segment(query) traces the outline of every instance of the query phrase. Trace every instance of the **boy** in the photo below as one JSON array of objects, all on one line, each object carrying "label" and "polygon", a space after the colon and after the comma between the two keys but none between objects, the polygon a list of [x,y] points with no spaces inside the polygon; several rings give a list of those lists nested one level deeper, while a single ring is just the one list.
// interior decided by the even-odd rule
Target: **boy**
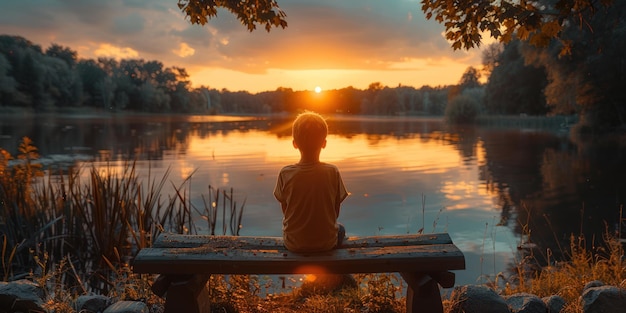
[{"label": "boy", "polygon": [[321,115],[313,112],[306,112],[297,116],[292,126],[293,146],[300,151],[300,161],[295,164],[286,166],[280,170],[273,196],[281,203],[283,215],[283,232],[284,244],[288,250],[296,252],[316,252],[330,250],[340,245],[345,235],[345,229],[342,225],[337,223],[341,203],[348,195],[337,167],[331,164],[320,162],[319,158],[321,150],[326,147],[326,138],[328,131],[327,123]]}]

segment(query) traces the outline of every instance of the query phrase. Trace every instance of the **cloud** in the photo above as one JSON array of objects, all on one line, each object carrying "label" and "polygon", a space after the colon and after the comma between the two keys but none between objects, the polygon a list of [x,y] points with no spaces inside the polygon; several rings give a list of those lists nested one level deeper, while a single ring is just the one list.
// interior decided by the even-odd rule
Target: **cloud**
[{"label": "cloud", "polygon": [[[249,33],[241,30],[228,33],[230,45],[218,46],[217,53],[226,57],[228,67],[244,72],[257,73],[267,67],[287,69],[328,69],[333,68],[356,69],[361,68],[384,69],[404,59],[442,57],[455,59],[460,57],[453,54],[448,44],[440,35],[441,30],[425,20],[416,2],[398,1],[398,5],[390,6],[381,5],[380,1],[367,1],[351,2],[352,6],[348,7],[333,1],[296,1],[296,3],[286,3],[283,7],[288,15],[289,26],[286,30],[276,29],[269,33]],[[406,18],[410,12],[414,18]]]},{"label": "cloud", "polygon": [[195,49],[191,48],[188,44],[184,43],[181,43],[179,48],[178,50],[174,50],[173,52],[180,57],[183,58],[194,55],[195,53]]},{"label": "cloud", "polygon": [[[100,27],[109,25],[112,19],[123,11],[119,10],[124,7],[123,1],[118,0],[110,1],[88,0],[62,0],[56,1],[46,0],[47,6],[58,18],[57,23],[78,23],[86,25]],[[33,4],[29,4],[29,2],[37,2],[39,1],[25,0],[24,3],[24,9],[31,11],[38,11],[39,7],[37,3]]]},{"label": "cloud", "polygon": [[94,51],[94,55],[98,57],[104,57],[118,59],[130,59],[137,58],[140,54],[135,50],[128,47],[120,47],[114,46],[110,44],[102,44]]},{"label": "cloud", "polygon": [[131,33],[142,33],[145,29],[145,25],[146,21],[142,14],[138,12],[132,12],[132,13],[117,17],[114,19],[113,28],[114,33],[118,35],[127,35]]}]

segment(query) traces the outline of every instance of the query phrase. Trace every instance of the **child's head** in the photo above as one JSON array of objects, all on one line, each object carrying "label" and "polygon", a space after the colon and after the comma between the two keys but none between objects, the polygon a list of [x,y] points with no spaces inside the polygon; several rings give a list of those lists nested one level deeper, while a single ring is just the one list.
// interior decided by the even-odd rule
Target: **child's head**
[{"label": "child's head", "polygon": [[298,115],[294,122],[293,121],[292,132],[294,141],[294,145],[303,152],[313,152],[325,147],[328,130],[328,125],[322,116],[316,113],[307,111]]}]

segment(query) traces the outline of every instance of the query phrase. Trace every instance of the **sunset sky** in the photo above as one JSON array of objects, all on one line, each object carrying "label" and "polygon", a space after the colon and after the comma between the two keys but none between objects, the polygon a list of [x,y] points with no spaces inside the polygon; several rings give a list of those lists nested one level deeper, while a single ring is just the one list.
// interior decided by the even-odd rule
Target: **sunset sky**
[{"label": "sunset sky", "polygon": [[250,34],[228,11],[219,11],[218,16],[203,26],[190,24],[177,6],[177,0],[23,0],[0,2],[0,34],[21,36],[46,49],[52,42],[78,51],[79,58],[109,57],[131,59],[159,60],[167,67],[181,67],[186,69],[194,87],[205,86],[218,89],[226,88],[231,91],[246,90],[254,93],[284,87],[296,90],[313,90],[317,85],[324,90],[351,87],[366,89],[371,82],[378,82],[391,87],[402,85],[420,87],[425,85],[436,86],[457,83],[468,66],[481,67],[481,53],[479,49],[468,51],[454,51],[443,36],[444,27],[435,21],[425,19],[419,0],[395,0],[391,1],[363,0],[278,0],[279,5],[287,14],[288,28],[274,28],[269,34],[261,27]]}]

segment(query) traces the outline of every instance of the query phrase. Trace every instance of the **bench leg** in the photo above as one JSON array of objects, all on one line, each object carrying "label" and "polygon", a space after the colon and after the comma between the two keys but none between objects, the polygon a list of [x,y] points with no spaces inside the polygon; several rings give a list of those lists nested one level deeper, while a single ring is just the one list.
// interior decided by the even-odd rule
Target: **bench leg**
[{"label": "bench leg", "polygon": [[162,281],[170,286],[160,286],[160,288],[166,288],[164,313],[177,313],[181,312],[198,313],[210,313],[210,304],[209,293],[206,285],[210,275],[163,275]]},{"label": "bench leg", "polygon": [[437,281],[431,277],[431,275],[424,273],[401,273],[401,275],[407,283],[406,307],[407,313],[443,313],[443,307],[439,287]]}]

